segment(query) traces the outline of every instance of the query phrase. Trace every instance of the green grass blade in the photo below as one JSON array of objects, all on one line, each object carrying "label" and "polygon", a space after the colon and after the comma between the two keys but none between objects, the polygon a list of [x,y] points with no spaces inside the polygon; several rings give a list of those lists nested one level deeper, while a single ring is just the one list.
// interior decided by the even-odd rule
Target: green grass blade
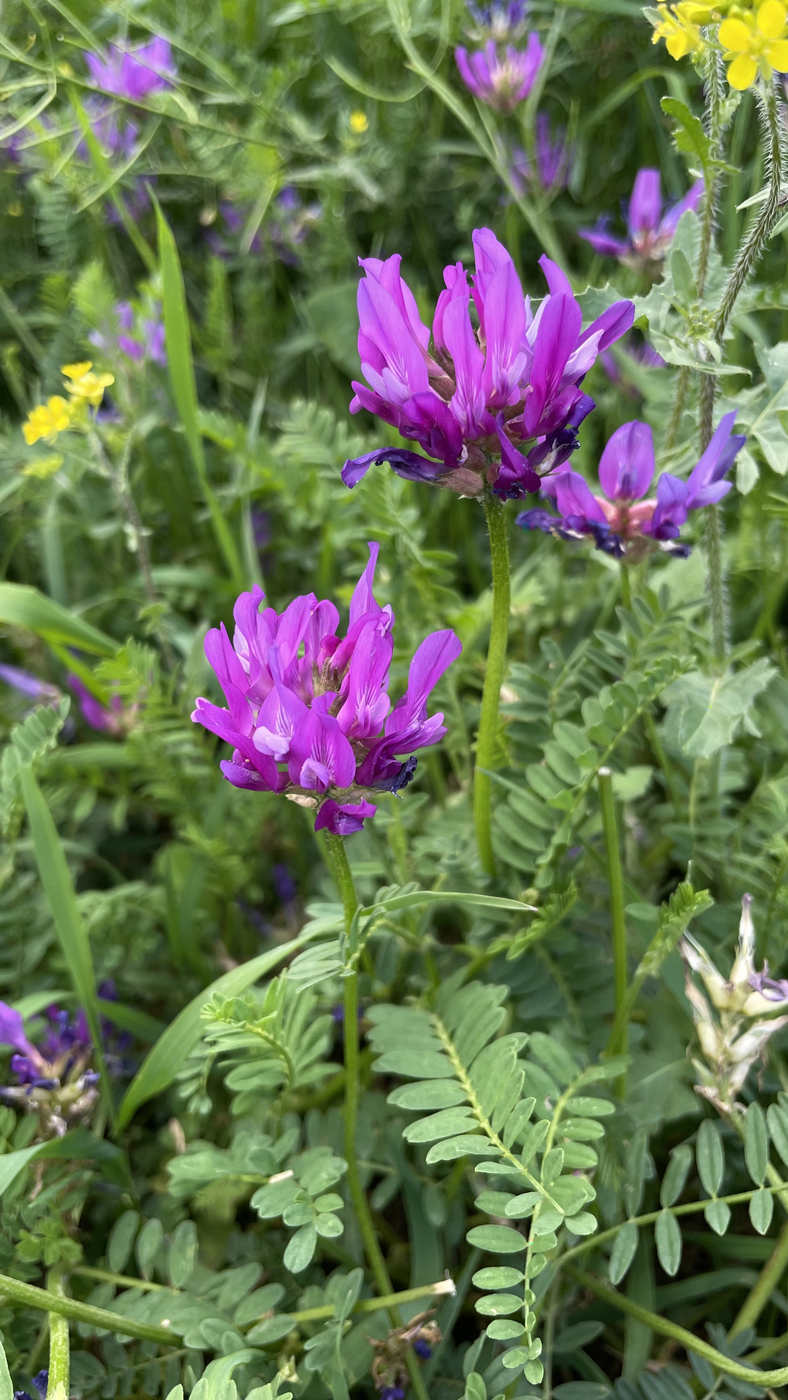
[{"label": "green grass blade", "polygon": [[98,629],[83,620],[32,586],[6,582],[0,584],[0,623],[29,629],[48,643],[72,646],[96,655],[111,657],[117,653],[119,644]]},{"label": "green grass blade", "polygon": [[240,592],[246,586],[238,548],[209,481],[203,443],[198,424],[198,406],[188,313],[181,264],[172,232],[155,198],[163,299],[163,310],[169,371],[173,394],[205,503],[208,507],[217,544],[235,586]]},{"label": "green grass blade", "polygon": [[119,1128],[127,1126],[137,1109],[148,1100],[168,1088],[201,1038],[201,1009],[215,992],[228,996],[237,995],[269,972],[286,958],[316,937],[310,932],[274,948],[224,974],[197,995],[179,1014],[152,1048],[126,1092],[120,1105],[118,1116]]},{"label": "green grass blade", "polygon": [[60,945],[68,967],[78,1002],[85,1012],[93,1043],[102,1094],[110,1119],[114,1122],[114,1110],[103,1052],[95,975],[88,935],[78,907],[73,884],[59,835],[45,799],[30,768],[22,767],[19,776],[37,863],[45,893],[51,909]]}]

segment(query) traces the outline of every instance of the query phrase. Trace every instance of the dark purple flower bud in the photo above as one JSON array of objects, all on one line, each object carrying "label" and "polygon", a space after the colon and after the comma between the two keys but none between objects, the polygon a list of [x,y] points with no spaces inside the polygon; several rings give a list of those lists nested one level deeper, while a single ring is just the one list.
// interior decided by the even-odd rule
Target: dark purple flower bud
[{"label": "dark purple flower bud", "polygon": [[432,1354],[432,1347],[423,1339],[417,1338],[413,1343],[413,1350],[420,1359],[427,1360]]},{"label": "dark purple flower bud", "polygon": [[49,1381],[49,1373],[48,1369],[43,1369],[34,1377],[33,1382],[41,1397],[45,1397],[47,1392]]}]

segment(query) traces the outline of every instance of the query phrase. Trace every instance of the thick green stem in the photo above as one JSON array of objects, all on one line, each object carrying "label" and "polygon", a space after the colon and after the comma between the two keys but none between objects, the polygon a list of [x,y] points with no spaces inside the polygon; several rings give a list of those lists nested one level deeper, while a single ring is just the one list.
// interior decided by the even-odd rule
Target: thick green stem
[{"label": "thick green stem", "polygon": [[[70,1392],[70,1348],[68,1319],[53,1313],[49,1313],[49,1361],[46,1400],[67,1400]],[[60,1297],[65,1297],[61,1269],[53,1269],[48,1276],[47,1285],[50,1292]]]},{"label": "thick green stem", "polygon": [[171,1347],[177,1339],[171,1331],[161,1326],[131,1320],[118,1313],[74,1300],[0,1274],[0,1296],[11,1302],[27,1308],[33,1308],[52,1315],[80,1322],[134,1339],[153,1342]]},{"label": "thick green stem", "polygon": [[724,1355],[715,1348],[686,1329],[648,1310],[601,1279],[571,1266],[565,1266],[565,1272],[590,1293],[613,1306],[620,1311],[636,1318],[654,1331],[677,1342],[688,1351],[702,1357],[718,1369],[740,1380],[763,1387],[779,1387],[788,1383],[788,1367],[773,1371],[759,1372]]},{"label": "thick green stem", "polygon": [[620,565],[621,603],[627,609],[631,608],[632,597],[631,596],[631,582],[627,563],[622,558]]},{"label": "thick green stem", "polygon": [[492,574],[492,618],[476,748],[473,799],[474,820],[478,850],[483,869],[491,876],[495,874],[495,862],[492,842],[491,823],[492,782],[489,773],[495,760],[500,692],[505,672],[510,610],[510,581],[506,510],[504,504],[489,492],[485,492],[484,505],[490,543]]},{"label": "thick green stem", "polygon": [[[352,968],[344,980],[344,1047],[345,1069],[344,1144],[348,1188],[361,1235],[364,1251],[380,1297],[387,1297],[393,1293],[391,1281],[375,1230],[369,1205],[360,1177],[356,1147],[358,1111],[360,1097],[358,1003],[358,977],[354,958]],[[327,844],[333,875],[343,904],[346,936],[350,943],[353,919],[359,905],[343,839],[333,833],[327,833]],[[406,1357],[409,1376],[418,1400],[428,1400],[416,1357],[409,1347]],[[398,1309],[389,1304],[388,1311],[393,1328],[402,1325]]]},{"label": "thick green stem", "polygon": [[748,1328],[754,1327],[788,1265],[788,1220],[785,1221],[772,1254],[762,1270],[756,1282],[741,1308],[730,1330],[729,1336],[732,1338]]},{"label": "thick green stem", "polygon": [[[764,201],[749,233],[740,247],[715,317],[714,336],[718,344],[722,343],[738,297],[764,251],[779,213],[784,160],[784,127],[782,106],[775,80],[756,89],[768,177]],[[707,553],[712,635],[715,660],[722,666],[727,655],[727,609],[722,554],[722,529],[718,505],[706,507],[705,541]],[[713,434],[714,407],[717,387],[716,376],[704,373],[701,377],[699,422],[700,428],[699,446],[701,453],[705,451]]]},{"label": "thick green stem", "polygon": [[[598,773],[598,784],[609,884],[616,1020],[608,1046],[609,1054],[625,1054],[627,1047],[627,1024],[618,1014],[626,999],[627,987],[627,950],[624,908],[624,887],[611,770],[603,766]],[[626,1075],[622,1074],[617,1082],[617,1091],[622,1099],[626,1092]]]}]

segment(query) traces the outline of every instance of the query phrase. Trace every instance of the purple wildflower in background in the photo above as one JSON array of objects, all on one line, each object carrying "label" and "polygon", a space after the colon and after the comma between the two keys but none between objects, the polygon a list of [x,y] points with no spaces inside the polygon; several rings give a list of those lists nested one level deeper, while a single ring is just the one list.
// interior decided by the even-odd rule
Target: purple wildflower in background
[{"label": "purple wildflower in background", "polygon": [[511,152],[509,164],[510,177],[516,193],[521,196],[535,186],[547,191],[567,186],[574,151],[566,139],[566,127],[558,126],[553,136],[549,116],[544,112],[537,114],[535,135],[534,162],[520,147],[514,147]]},{"label": "purple wildflower in background", "polygon": [[105,707],[88,689],[78,676],[70,673],[66,679],[70,689],[76,695],[82,715],[87,724],[96,731],[117,734],[125,733],[128,726],[126,713],[121,698],[116,695],[110,699],[110,708]]},{"label": "purple wildflower in background", "polygon": [[459,46],[455,52],[456,63],[463,82],[475,98],[500,111],[509,113],[530,93],[544,58],[544,51],[536,32],[530,32],[525,50],[507,44],[504,48],[489,38],[482,48],[469,53],[465,47]]},{"label": "purple wildflower in background", "polygon": [[86,1117],[98,1097],[97,1085],[99,1077],[91,1068],[92,1046],[84,1013],[80,1011],[75,1018],[53,1006],[46,1013],[49,1024],[46,1036],[39,1048],[26,1037],[22,1015],[5,1003],[0,1001],[0,1043],[11,1047],[15,1051],[10,1060],[10,1072],[16,1082],[0,1086],[0,1100],[38,1114],[41,1134],[45,1137],[62,1137],[70,1126]]},{"label": "purple wildflower in background", "polygon": [[[619,350],[624,353],[625,360],[635,367],[647,368],[664,368],[666,362],[646,340],[637,338],[637,332],[633,332],[619,345]],[[620,388],[631,397],[638,397],[637,387],[626,380],[626,376],[612,351],[606,350],[599,357],[600,362],[611,382]]]},{"label": "purple wildflower in background", "polygon": [[[266,230],[274,253],[278,259],[288,265],[296,266],[300,263],[296,249],[304,243],[312,226],[322,218],[322,205],[318,202],[305,204],[295,186],[285,186],[272,202],[272,216]],[[235,205],[228,201],[221,201],[218,208],[219,223],[206,232],[206,239],[215,255],[224,258],[235,255],[239,250],[240,237],[252,210],[252,205]],[[254,253],[262,253],[264,245],[263,230],[257,229],[247,251]]]},{"label": "purple wildflower in background", "polygon": [[411,663],[406,692],[392,709],[387,690],[393,647],[394,612],[377,604],[372,591],[379,546],[370,542],[370,559],[352,595],[348,633],[343,640],[336,633],[340,615],[333,603],[312,594],[296,598],[280,616],[271,608],[258,611],[265,597],[259,586],[239,596],[234,611],[236,626],[232,644],[224,626],[207,633],[204,651],[222,686],[229,708],[224,709],[200,697],[191,718],[233,746],[233,758],[220,763],[225,777],[238,787],[284,794],[304,806],[317,809],[315,828],[345,835],[358,831],[376,809],[371,800],[381,791],[397,792],[411,780],[416,766],[414,751],[438,742],[446,732],[442,713],[427,718],[427,698],[449,665],[460,655],[461,644],[451,629],[432,633],[420,645]]},{"label": "purple wildflower in background", "polygon": [[166,367],[165,335],[160,303],[156,301],[147,301],[143,307],[125,301],[117,304],[114,310],[115,329],[113,334],[95,331],[88,337],[92,344],[105,351],[121,353],[136,364],[151,362]]},{"label": "purple wildflower in background", "polygon": [[[489,229],[473,232],[477,266],[469,288],[466,270],[460,262],[444,270],[445,289],[438,298],[432,332],[421,322],[415,298],[400,275],[401,257],[360,259],[365,274],[358,291],[359,328],[358,347],[366,384],[353,381],[352,413],[365,409],[397,428],[403,437],[416,440],[430,457],[400,448],[378,449],[345,463],[342,473],[345,484],[353,488],[373,463],[387,462],[404,479],[438,483],[466,495],[479,495],[487,481],[502,498],[519,498],[540,488],[540,476],[565,462],[577,445],[577,428],[595,405],[579,386],[599,354],[631,328],[635,310],[631,301],[616,302],[583,331],[581,309],[563,272],[545,256],[539,261],[550,289],[535,313],[523,292],[511,257]],[[472,297],[479,322],[475,332],[469,312]]]},{"label": "purple wildflower in background", "polygon": [[106,93],[126,98],[132,101],[146,99],[151,93],[165,89],[177,75],[169,42],[159,37],[155,37],[147,43],[129,49],[117,44],[110,45],[109,55],[106,61],[87,51],[84,55],[91,79],[94,85]]},{"label": "purple wildflower in background", "polygon": [[6,664],[0,664],[0,680],[18,691],[34,700],[50,703],[60,699],[61,692],[57,687],[46,682],[21,668]]},{"label": "purple wildflower in background", "polygon": [[624,264],[640,269],[659,262],[664,256],[674,236],[681,215],[688,210],[695,210],[704,192],[703,179],[697,180],[683,199],[663,210],[660,173],[657,169],[643,168],[638,171],[626,213],[627,239],[618,238],[609,232],[610,216],[604,216],[594,229],[579,229],[580,236],[600,255],[615,257]]},{"label": "purple wildflower in background", "polygon": [[651,541],[670,552],[688,554],[688,546],[675,543],[690,511],[723,500],[732,484],[724,479],[746,438],[731,433],[736,416],[735,411],[723,416],[707,448],[685,482],[666,472],[659,477],[655,496],[644,499],[653,481],[655,462],[651,429],[646,423],[635,421],[622,425],[609,439],[599,463],[599,481],[604,495],[595,495],[581,475],[567,470],[542,480],[542,495],[553,497],[559,516],[539,507],[519,514],[516,523],[526,529],[535,529],[564,538],[593,537],[598,548],[621,557],[627,552],[642,552],[644,541]]},{"label": "purple wildflower in background", "polygon": [[473,36],[483,39],[490,38],[500,42],[518,38],[524,29],[528,7],[524,0],[491,0],[491,3],[480,4],[467,0],[467,10],[478,30]]}]

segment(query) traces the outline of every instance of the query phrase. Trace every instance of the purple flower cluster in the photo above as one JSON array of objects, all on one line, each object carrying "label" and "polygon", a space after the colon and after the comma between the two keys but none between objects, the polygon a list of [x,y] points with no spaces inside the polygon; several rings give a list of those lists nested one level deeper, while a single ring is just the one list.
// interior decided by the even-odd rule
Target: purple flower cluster
[{"label": "purple flower cluster", "polygon": [[[282,188],[272,203],[272,217],[267,229],[272,249],[279,260],[294,267],[299,264],[298,247],[305,242],[311,227],[322,219],[322,205],[318,202],[305,204],[296,186],[289,185]],[[206,233],[206,240],[216,256],[226,259],[237,252],[239,238],[251,211],[252,205],[235,205],[228,201],[221,201],[218,207],[219,223]],[[263,251],[263,240],[259,229],[252,239],[249,249],[253,254]]]},{"label": "purple flower cluster", "polygon": [[627,553],[627,544],[640,552],[644,541],[651,541],[670,552],[687,554],[687,546],[675,544],[689,511],[721,501],[732,487],[724,478],[746,438],[731,434],[736,415],[733,411],[722,418],[709,445],[685,482],[666,472],[658,478],[655,497],[645,498],[654,477],[655,461],[651,429],[646,423],[635,421],[624,424],[610,437],[599,463],[599,480],[604,496],[595,495],[581,475],[567,470],[541,480],[542,493],[554,499],[558,515],[541,508],[526,510],[516,518],[522,528],[539,530],[565,538],[593,537],[597,547],[619,557]]},{"label": "purple flower cluster", "polygon": [[[153,93],[168,88],[177,75],[170,45],[166,40],[155,37],[147,43],[129,49],[112,43],[107,59],[103,59],[89,52],[84,55],[92,83],[105,94],[122,98],[131,103],[143,101]],[[89,100],[88,109],[94,131],[101,144],[113,154],[122,157],[129,156],[139,133],[138,125],[103,98]]]},{"label": "purple flower cluster", "polygon": [[500,42],[519,37],[524,28],[527,14],[527,5],[524,0],[491,0],[491,3],[483,4],[474,3],[474,0],[467,0],[467,10],[477,29],[478,37],[483,38],[490,37]]},{"label": "purple flower cluster", "polygon": [[62,1136],[70,1125],[85,1117],[97,1099],[98,1074],[90,1068],[92,1045],[85,1016],[82,1010],[74,1017],[54,1006],[47,1009],[48,1031],[40,1047],[33,1045],[25,1034],[21,1013],[0,1001],[0,1044],[11,1046],[14,1051],[10,1061],[10,1069],[17,1083],[0,1087],[0,1099],[39,1114],[43,1136]]},{"label": "purple flower cluster", "polygon": [[580,236],[600,255],[615,257],[625,264],[639,270],[659,262],[664,256],[674,236],[681,215],[688,210],[695,210],[704,192],[704,183],[702,179],[697,180],[684,198],[671,206],[663,208],[660,173],[657,169],[643,168],[638,171],[626,212],[627,236],[624,240],[609,233],[610,216],[604,216],[594,229],[579,229]]},{"label": "purple flower cluster", "polygon": [[511,112],[531,91],[544,58],[544,51],[537,34],[531,31],[525,49],[519,49],[510,44],[499,46],[494,39],[488,39],[482,48],[469,53],[462,45],[455,50],[455,58],[462,81],[476,99],[502,112]]},{"label": "purple flower cluster", "polygon": [[221,684],[229,709],[221,708],[201,697],[191,718],[233,746],[233,757],[221,763],[225,777],[237,787],[280,793],[317,811],[315,827],[344,835],[358,831],[376,809],[370,800],[379,791],[397,792],[411,780],[416,766],[415,751],[438,742],[446,732],[442,713],[427,718],[427,698],[449,665],[460,655],[461,644],[451,629],[430,634],[417,650],[411,663],[406,692],[392,709],[387,690],[393,647],[394,612],[377,604],[372,591],[379,546],[371,542],[369,560],[351,599],[348,635],[342,640],[337,634],[339,615],[334,603],[311,594],[296,598],[279,616],[272,607],[259,612],[265,596],[259,587],[239,596],[234,611],[236,626],[232,644],[224,626],[207,634],[204,651]]},{"label": "purple flower cluster", "polygon": [[[460,262],[444,269],[445,289],[438,298],[432,332],[421,322],[415,298],[400,274],[400,257],[360,259],[365,275],[358,288],[359,331],[358,346],[366,383],[355,382],[351,413],[366,409],[394,426],[404,437],[416,440],[431,457],[398,448],[377,449],[345,464],[342,475],[346,485],[354,487],[373,463],[385,461],[404,479],[439,483],[466,495],[479,495],[488,483],[501,498],[519,498],[540,488],[540,475],[566,462],[577,445],[577,428],[595,405],[579,386],[598,356],[632,326],[635,306],[629,301],[616,302],[583,331],[581,309],[563,272],[545,256],[539,261],[550,289],[535,313],[523,292],[511,257],[489,229],[473,232],[476,266],[469,288],[466,270]],[[479,323],[475,332],[471,317],[471,300]]]},{"label": "purple flower cluster", "polygon": [[126,301],[116,304],[114,315],[118,332],[112,336],[98,332],[90,333],[90,342],[97,347],[110,352],[115,349],[137,364],[153,363],[166,367],[165,333],[160,304],[154,301],[144,308]]}]

